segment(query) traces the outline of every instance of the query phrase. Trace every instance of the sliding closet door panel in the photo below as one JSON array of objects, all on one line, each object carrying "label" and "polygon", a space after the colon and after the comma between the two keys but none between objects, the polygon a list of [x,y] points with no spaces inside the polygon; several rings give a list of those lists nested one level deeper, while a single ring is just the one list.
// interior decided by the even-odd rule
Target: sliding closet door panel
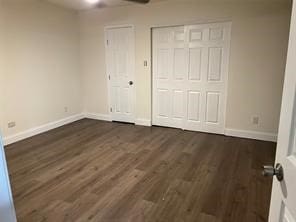
[{"label": "sliding closet door panel", "polygon": [[196,109],[197,105],[190,105],[192,98],[188,97],[188,101],[186,113],[187,115],[184,122],[184,129],[223,134],[225,125],[225,114],[227,82],[230,41],[230,23],[215,23],[213,24],[207,24],[186,26],[185,29],[188,34],[188,37],[189,65],[188,79],[184,84],[187,91],[187,95],[198,91],[200,96],[197,103],[199,104],[199,121],[192,121],[192,113],[196,113]]},{"label": "sliding closet door panel", "polygon": [[154,29],[153,34],[153,124],[158,125],[171,127],[182,128],[183,126],[184,113],[185,109],[185,92],[182,84],[187,77],[188,70],[187,53],[185,46],[185,35],[184,26],[176,27]]}]

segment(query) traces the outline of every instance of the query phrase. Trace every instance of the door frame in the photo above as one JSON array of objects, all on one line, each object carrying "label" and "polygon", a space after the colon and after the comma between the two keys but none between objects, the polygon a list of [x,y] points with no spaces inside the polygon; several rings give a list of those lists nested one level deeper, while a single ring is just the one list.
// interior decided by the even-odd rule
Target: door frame
[{"label": "door frame", "polygon": [[228,62],[228,64],[226,68],[225,85],[225,99],[224,112],[223,131],[223,135],[226,135],[226,120],[227,116],[226,114],[227,112],[228,96],[229,70],[231,51],[232,27],[233,21],[230,19],[204,19],[206,20],[201,20],[186,22],[182,22],[158,24],[152,25],[150,26],[151,50],[151,58],[150,56],[151,62],[151,77],[150,75],[151,83],[151,89],[150,93],[151,99],[151,124],[153,127],[153,92],[154,88],[153,73],[154,68],[153,59],[153,29],[160,28],[176,27],[181,26],[197,25],[208,24],[219,23],[223,23],[227,24],[230,33],[229,40],[229,53],[227,58]]},{"label": "door frame", "polygon": [[133,42],[132,47],[132,56],[131,54],[133,66],[132,69],[133,83],[134,81],[133,90],[133,98],[132,96],[133,103],[132,107],[133,116],[133,120],[134,121],[130,122],[135,124],[136,118],[136,82],[135,69],[136,63],[135,58],[136,60],[135,53],[135,26],[132,24],[122,24],[118,25],[110,25],[104,26],[104,37],[105,57],[105,65],[106,75],[105,73],[107,83],[108,99],[108,113],[109,119],[110,121],[114,121],[112,117],[111,106],[111,86],[109,78],[108,69],[109,66],[107,57],[108,49],[108,44],[107,39],[108,41],[108,36],[107,34],[108,30],[122,28],[131,28],[132,33],[132,37],[131,41]]}]

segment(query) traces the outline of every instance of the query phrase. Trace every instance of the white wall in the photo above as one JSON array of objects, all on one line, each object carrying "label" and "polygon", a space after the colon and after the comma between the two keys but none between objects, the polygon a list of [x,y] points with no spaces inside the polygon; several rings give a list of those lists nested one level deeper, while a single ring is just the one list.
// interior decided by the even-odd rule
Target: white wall
[{"label": "white wall", "polygon": [[[0,114],[1,132],[7,137],[47,123],[59,120],[82,112],[81,82],[79,66],[79,34],[78,17],[76,12],[68,10],[40,1],[34,3],[34,1],[20,1],[16,2],[9,0],[1,2],[0,7]],[[9,130],[6,123],[16,121],[16,127]],[[65,112],[65,107],[68,107],[68,112]]]},{"label": "white wall", "polygon": [[[288,38],[290,14],[291,7],[289,1],[268,1],[264,0],[244,1],[221,1],[172,0],[151,4],[147,6],[129,6],[80,12],[81,46],[81,66],[83,81],[84,109],[89,113],[108,114],[108,108],[105,59],[104,36],[104,27],[110,25],[131,24],[135,25],[136,43],[136,82],[137,92],[136,117],[142,119],[151,119],[151,67],[143,67],[143,60],[151,60],[151,49],[150,28],[155,25],[160,26],[187,23],[220,20],[233,21],[231,49],[226,127],[241,130],[257,131],[271,133],[276,133],[278,126],[286,55]],[[259,116],[261,122],[258,126],[251,123],[252,116]]]}]

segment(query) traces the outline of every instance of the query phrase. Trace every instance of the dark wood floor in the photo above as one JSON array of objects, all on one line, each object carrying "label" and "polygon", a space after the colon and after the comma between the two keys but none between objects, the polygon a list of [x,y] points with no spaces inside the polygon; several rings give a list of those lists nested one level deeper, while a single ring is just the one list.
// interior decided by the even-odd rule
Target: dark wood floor
[{"label": "dark wood floor", "polygon": [[157,127],[143,127],[124,124],[104,122],[85,119],[49,132],[6,147],[7,156],[18,221],[26,221],[30,222],[43,221],[61,222],[65,221],[126,222],[183,222],[187,221],[202,222],[263,222],[267,220],[271,188],[271,179],[261,177],[261,165],[266,164],[273,164],[275,153],[275,143],[243,139]]}]

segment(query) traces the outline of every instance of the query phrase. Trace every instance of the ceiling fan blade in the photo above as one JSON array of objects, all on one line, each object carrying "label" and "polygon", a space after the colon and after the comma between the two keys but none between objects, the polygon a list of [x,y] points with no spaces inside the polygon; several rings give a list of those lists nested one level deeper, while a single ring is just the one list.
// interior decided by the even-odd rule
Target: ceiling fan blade
[{"label": "ceiling fan blade", "polygon": [[146,4],[150,2],[150,0],[124,0],[127,1],[134,2],[135,3]]}]

